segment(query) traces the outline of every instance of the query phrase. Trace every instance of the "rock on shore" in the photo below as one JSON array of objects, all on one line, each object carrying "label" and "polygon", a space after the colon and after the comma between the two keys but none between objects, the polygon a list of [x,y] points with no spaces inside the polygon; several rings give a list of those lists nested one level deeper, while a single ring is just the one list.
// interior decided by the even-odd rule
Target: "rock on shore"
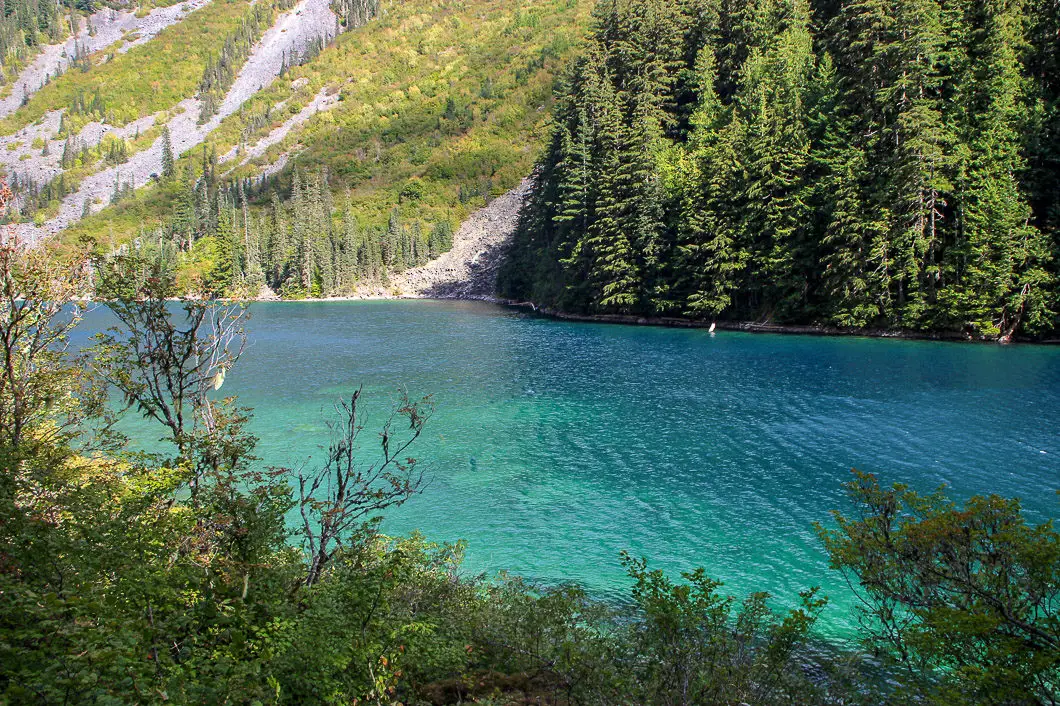
[{"label": "rock on shore", "polygon": [[474,299],[489,299],[495,296],[499,268],[511,245],[512,238],[517,224],[519,211],[529,191],[530,180],[525,178],[521,184],[474,213],[461,225],[455,234],[451,250],[423,266],[405,271],[396,278],[396,293],[400,296],[412,298]]}]

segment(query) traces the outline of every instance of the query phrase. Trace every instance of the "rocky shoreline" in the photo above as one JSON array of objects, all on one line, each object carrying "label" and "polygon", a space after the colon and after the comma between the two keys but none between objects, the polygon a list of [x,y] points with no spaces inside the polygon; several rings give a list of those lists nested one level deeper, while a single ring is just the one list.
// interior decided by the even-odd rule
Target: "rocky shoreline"
[{"label": "rocky shoreline", "polygon": [[576,314],[538,306],[532,302],[513,300],[482,294],[442,296],[387,292],[381,288],[356,295],[320,298],[282,299],[278,297],[256,297],[246,301],[280,303],[380,301],[416,300],[421,301],[478,301],[494,304],[549,319],[578,322],[694,329],[708,329],[713,325],[717,331],[734,331],[752,333],[823,336],[828,337],[859,337],[950,342],[981,343],[1019,343],[1053,345],[1060,345],[1060,339],[1035,339],[1028,337],[1018,337],[1010,341],[975,337],[955,331],[920,331],[871,328],[845,328],[807,324],[781,324],[764,322],[695,320],[676,317],[653,317],[613,314]]},{"label": "rocky shoreline", "polygon": [[708,329],[713,326],[716,330],[795,335],[807,335],[837,337],[860,337],[957,342],[996,343],[1023,342],[1027,343],[1060,344],[1060,340],[1039,340],[1023,337],[1008,341],[978,337],[956,331],[922,331],[869,328],[846,328],[809,324],[782,324],[763,322],[688,319],[677,317],[651,317],[615,314],[581,314],[565,312],[545,307],[539,307],[533,303],[493,298],[492,302],[509,307],[529,311],[537,315],[558,320],[627,325],[655,326],[659,327]]}]

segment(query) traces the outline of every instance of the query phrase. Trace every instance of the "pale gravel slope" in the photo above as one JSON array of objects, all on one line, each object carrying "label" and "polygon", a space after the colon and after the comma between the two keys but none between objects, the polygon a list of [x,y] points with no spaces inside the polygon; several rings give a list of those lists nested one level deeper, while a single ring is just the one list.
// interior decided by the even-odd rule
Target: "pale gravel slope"
[{"label": "pale gravel slope", "polygon": [[463,222],[455,234],[452,249],[424,266],[407,271],[396,277],[395,288],[397,296],[412,298],[466,299],[491,299],[496,295],[497,277],[500,266],[510,247],[521,207],[529,191],[530,180],[525,178],[520,185],[475,212]]},{"label": "pale gravel slope", "polygon": [[[197,124],[200,102],[194,98],[184,100],[178,106],[179,113],[168,122],[174,152],[179,155],[197,147],[225,118],[238,110],[241,105],[258,91],[271,83],[279,74],[285,56],[300,53],[313,41],[323,35],[331,36],[336,25],[336,17],[330,8],[328,0],[302,0],[298,5],[280,17],[255,46],[225,98],[218,113],[203,125]],[[60,231],[79,220],[86,200],[92,211],[97,211],[107,204],[118,180],[140,187],[161,170],[162,141],[160,137],[152,146],[133,155],[126,164],[102,170],[85,178],[76,192],[67,196],[61,204],[58,216],[38,228],[28,224],[18,226],[19,237],[26,242],[34,242]]]},{"label": "pale gravel slope", "polygon": [[137,18],[134,12],[118,12],[107,8],[91,15],[91,22],[95,30],[94,36],[89,36],[87,25],[83,23],[77,35],[60,44],[46,46],[36,58],[21,72],[10,93],[0,101],[0,117],[5,117],[17,110],[26,94],[32,95],[42,87],[45,77],[67,69],[75,50],[75,43],[82,44],[89,53],[101,50],[110,46],[121,39],[126,32],[137,32],[138,36],[131,42],[125,42],[117,51],[124,52],[133,46],[149,40],[165,28],[181,20],[191,12],[207,4],[211,0],[191,0],[183,3],[153,10],[142,18]]},{"label": "pale gravel slope", "polygon": [[275,128],[252,145],[242,148],[238,146],[231,149],[220,158],[220,162],[225,163],[230,161],[240,156],[239,166],[245,165],[251,160],[264,155],[269,147],[282,141],[292,129],[308,120],[319,112],[333,108],[338,104],[337,95],[327,95],[326,89],[322,89],[312,100],[297,113],[288,118],[284,123]]},{"label": "pale gravel slope", "polygon": [[[65,141],[53,139],[58,131],[62,111],[51,111],[43,116],[39,123],[28,126],[13,135],[0,137],[0,165],[7,167],[7,173],[18,175],[21,180],[28,176],[40,185],[47,182],[62,172],[60,163]],[[78,145],[96,146],[108,134],[130,139],[150,128],[156,119],[151,115],[118,128],[96,121],[86,124],[77,135]],[[48,142],[49,153],[46,157],[42,154],[42,148],[32,146],[37,139]]]}]

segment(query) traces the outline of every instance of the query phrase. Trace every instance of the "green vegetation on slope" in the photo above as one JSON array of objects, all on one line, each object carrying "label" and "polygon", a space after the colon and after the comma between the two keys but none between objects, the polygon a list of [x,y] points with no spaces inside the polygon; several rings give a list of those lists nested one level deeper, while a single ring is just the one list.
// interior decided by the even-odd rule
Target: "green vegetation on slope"
[{"label": "green vegetation on slope", "polygon": [[603,0],[596,11],[591,44],[564,77],[555,114],[555,127],[502,285],[508,295],[567,310],[824,323],[842,326],[964,331],[970,335],[1000,337],[1056,331],[1060,130],[1056,2],[999,3],[986,0],[767,0]]},{"label": "green vegetation on slope", "polygon": [[272,24],[276,15],[275,10],[288,10],[294,3],[290,0],[283,0],[271,6],[255,4],[245,15],[242,23],[225,38],[217,57],[209,57],[200,81],[197,96],[202,103],[200,110],[199,123],[205,122],[218,111],[227,92],[234,82],[240,67],[249,56],[255,44]]},{"label": "green vegetation on slope", "polygon": [[[82,123],[105,119],[110,125],[121,125],[157,112],[171,109],[181,101],[194,96],[209,58],[218,56],[228,36],[244,23],[248,12],[253,13],[249,0],[215,0],[186,17],[180,22],[163,30],[149,42],[134,47],[124,54],[104,51],[96,54],[88,71],[72,70],[55,79],[31,97],[29,102],[0,123],[0,132],[12,133],[38,119],[49,111],[66,109],[70,115],[64,115],[64,129],[76,133]],[[79,105],[87,107],[78,113],[73,108]]]},{"label": "green vegetation on slope", "polygon": [[[378,280],[419,260],[415,252],[429,253],[431,234],[448,231],[484,200],[517,184],[531,169],[539,131],[547,117],[555,71],[570,52],[587,20],[588,4],[557,0],[536,0],[513,12],[509,4],[496,1],[454,2],[415,0],[387,6],[383,15],[362,28],[347,33],[305,65],[292,67],[283,78],[258,94],[209,136],[205,149],[177,160],[177,177],[74,225],[65,236],[67,243],[94,242],[105,248],[137,236],[170,252],[191,277],[205,275],[218,262],[224,271],[206,279],[225,282],[223,289],[251,288],[262,277],[275,289],[299,294],[348,292],[361,279]],[[336,106],[315,116],[260,158],[238,167],[239,159],[217,165],[216,157],[239,145],[251,146],[323,91],[337,98]],[[341,279],[335,276],[352,254],[342,242],[352,227],[381,253],[394,249],[386,240],[407,243],[404,256],[380,260],[381,266]],[[324,177],[331,192],[321,209],[303,210],[305,221],[294,213],[294,173],[302,169],[302,183]],[[284,153],[292,154],[287,169],[279,178],[253,179],[260,169]],[[234,223],[235,238],[217,224]]]},{"label": "green vegetation on slope", "polygon": [[92,2],[66,0],[58,3],[47,0],[16,0],[4,3],[3,10],[0,14],[0,79],[14,78],[19,67],[39,51],[41,45],[57,43],[70,35],[74,27],[79,27],[78,10],[91,12]]}]

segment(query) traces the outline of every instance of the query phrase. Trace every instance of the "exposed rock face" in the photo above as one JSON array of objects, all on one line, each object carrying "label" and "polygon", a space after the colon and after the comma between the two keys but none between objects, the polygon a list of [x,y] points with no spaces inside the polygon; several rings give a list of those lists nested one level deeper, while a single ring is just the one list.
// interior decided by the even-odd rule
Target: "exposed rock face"
[{"label": "exposed rock face", "polygon": [[517,224],[519,211],[529,191],[529,179],[524,179],[521,184],[474,213],[462,224],[455,235],[452,249],[424,266],[408,270],[400,275],[397,282],[397,289],[401,296],[417,298],[466,299],[489,299],[495,296],[499,268],[510,247],[512,238]]}]

